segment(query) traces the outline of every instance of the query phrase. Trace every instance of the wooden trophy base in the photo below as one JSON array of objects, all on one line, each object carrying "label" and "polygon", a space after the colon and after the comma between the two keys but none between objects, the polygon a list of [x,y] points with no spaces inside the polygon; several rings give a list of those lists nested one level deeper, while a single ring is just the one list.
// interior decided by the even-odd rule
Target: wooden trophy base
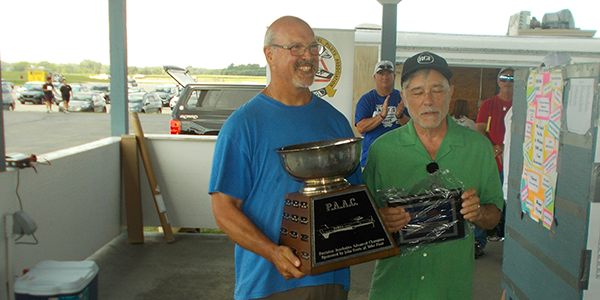
[{"label": "wooden trophy base", "polygon": [[279,243],[290,247],[300,259],[302,263],[300,270],[309,275],[314,275],[346,267],[377,259],[389,257],[399,254],[399,250],[396,246],[393,238],[387,231],[381,219],[372,197],[365,185],[357,185],[340,190],[323,194],[308,196],[298,192],[286,195]]}]

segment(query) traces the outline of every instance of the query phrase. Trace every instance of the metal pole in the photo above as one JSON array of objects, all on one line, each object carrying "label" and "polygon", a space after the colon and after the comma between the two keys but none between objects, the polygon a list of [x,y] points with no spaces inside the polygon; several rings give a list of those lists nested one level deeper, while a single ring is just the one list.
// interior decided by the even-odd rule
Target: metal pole
[{"label": "metal pole", "polygon": [[396,64],[396,47],[397,25],[397,4],[402,0],[377,0],[383,6],[382,11],[382,19],[381,52],[381,60],[389,60]]},{"label": "metal pole", "polygon": [[129,126],[128,112],[127,69],[127,38],[126,15],[126,0],[109,0],[109,25],[110,47],[110,73],[111,77],[110,82],[111,116],[111,136],[120,136],[124,134],[128,134]]},{"label": "metal pole", "polygon": [[[0,108],[0,172],[4,172],[6,170],[5,147],[5,138],[4,125],[3,112],[3,108]],[[2,102],[2,95],[1,91],[2,87],[0,83],[0,102]],[[0,69],[0,79],[2,78],[2,74]]]}]

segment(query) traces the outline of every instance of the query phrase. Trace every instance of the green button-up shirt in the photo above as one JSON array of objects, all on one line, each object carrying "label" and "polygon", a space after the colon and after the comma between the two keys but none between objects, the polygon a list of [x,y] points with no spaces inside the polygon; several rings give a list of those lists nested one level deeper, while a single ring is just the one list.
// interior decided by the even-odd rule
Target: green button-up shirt
[{"label": "green button-up shirt", "polygon": [[[466,238],[448,241],[409,253],[404,256],[381,259],[376,262],[369,299],[393,300],[391,299],[440,300],[472,299],[474,256],[474,238],[470,233]],[[447,116],[448,130],[437,152],[435,161],[441,169],[448,169],[464,186],[464,191],[472,187],[476,190],[482,205],[492,203],[502,210],[503,198],[499,174],[490,142],[477,131],[457,125],[451,118]],[[394,187],[407,189],[428,176],[426,167],[432,160],[416,133],[412,119],[407,125],[384,134],[371,145],[367,162],[363,175],[364,180],[378,204],[382,205],[377,195],[378,190]]]}]

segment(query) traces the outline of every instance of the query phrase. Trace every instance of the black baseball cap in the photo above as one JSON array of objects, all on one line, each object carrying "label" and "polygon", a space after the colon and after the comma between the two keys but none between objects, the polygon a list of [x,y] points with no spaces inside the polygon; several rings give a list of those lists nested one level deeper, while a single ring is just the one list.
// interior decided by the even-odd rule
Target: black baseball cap
[{"label": "black baseball cap", "polygon": [[448,66],[446,60],[442,57],[436,54],[431,52],[426,51],[416,54],[405,61],[401,77],[401,85],[409,75],[418,71],[422,69],[431,69],[435,70],[439,72],[446,78],[450,80],[453,74],[452,70]]}]

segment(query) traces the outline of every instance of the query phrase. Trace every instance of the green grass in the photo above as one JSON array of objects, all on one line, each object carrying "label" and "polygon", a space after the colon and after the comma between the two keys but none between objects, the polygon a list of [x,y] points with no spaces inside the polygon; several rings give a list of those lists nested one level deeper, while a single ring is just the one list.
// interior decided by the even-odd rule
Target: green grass
[{"label": "green grass", "polygon": [[[2,78],[8,80],[6,81],[12,82],[17,86],[22,85],[28,81],[27,76],[27,71],[2,71]],[[102,82],[109,83],[109,80],[93,79],[88,77],[90,75],[82,74],[62,74],[67,80],[67,82],[74,83],[97,82]]]},{"label": "green grass", "polygon": [[[266,84],[266,76],[248,76],[226,75],[191,75],[196,77],[196,81],[200,83],[242,83],[249,82]],[[19,86],[28,81],[26,71],[2,71],[2,78]],[[96,82],[109,83],[109,80],[93,79],[88,76],[92,74],[63,74],[69,83],[75,83]],[[160,74],[158,75],[147,75],[143,80],[139,80],[139,82],[150,81],[172,81],[171,77],[167,74]]]}]

